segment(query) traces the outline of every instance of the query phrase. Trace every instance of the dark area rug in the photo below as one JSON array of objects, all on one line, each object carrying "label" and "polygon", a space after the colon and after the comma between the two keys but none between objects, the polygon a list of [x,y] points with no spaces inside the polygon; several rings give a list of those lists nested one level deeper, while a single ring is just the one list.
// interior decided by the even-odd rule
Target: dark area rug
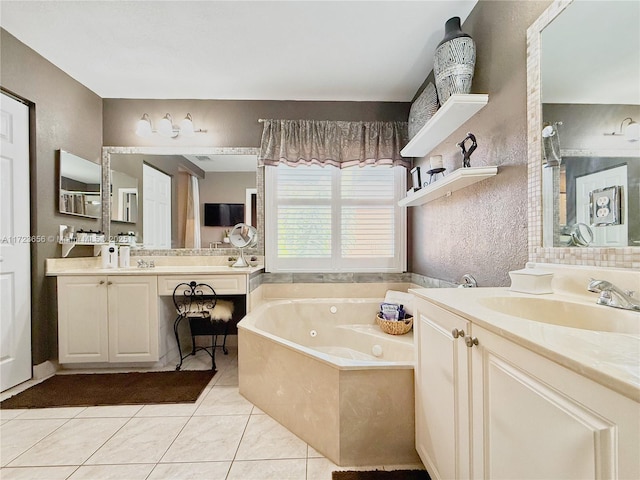
[{"label": "dark area rug", "polygon": [[425,470],[404,470],[384,471],[376,470],[374,471],[334,471],[332,474],[332,480],[430,480],[430,477]]},{"label": "dark area rug", "polygon": [[0,409],[19,409],[82,406],[93,406],[172,403],[193,403],[212,378],[215,372],[210,369],[200,371],[177,371],[134,373],[90,374],[75,374],[55,375],[36,385],[1,402]]}]

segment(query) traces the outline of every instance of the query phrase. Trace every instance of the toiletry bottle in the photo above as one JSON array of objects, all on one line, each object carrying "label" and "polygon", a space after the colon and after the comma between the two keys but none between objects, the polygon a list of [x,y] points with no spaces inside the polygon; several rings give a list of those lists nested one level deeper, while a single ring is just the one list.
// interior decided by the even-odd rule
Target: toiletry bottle
[{"label": "toiletry bottle", "polygon": [[108,250],[109,254],[108,267],[106,268],[117,268],[118,266],[118,248],[116,245],[110,244]]},{"label": "toiletry bottle", "polygon": [[121,246],[119,249],[119,261],[120,267],[124,268],[128,268],[130,265],[130,247],[128,246]]},{"label": "toiletry bottle", "polygon": [[102,245],[101,248],[101,265],[103,269],[109,268],[109,251],[110,245]]}]

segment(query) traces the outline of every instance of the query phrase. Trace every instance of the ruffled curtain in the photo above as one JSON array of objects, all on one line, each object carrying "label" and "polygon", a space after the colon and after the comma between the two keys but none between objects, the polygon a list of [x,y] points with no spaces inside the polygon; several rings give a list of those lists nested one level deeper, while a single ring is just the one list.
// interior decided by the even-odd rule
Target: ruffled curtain
[{"label": "ruffled curtain", "polygon": [[408,141],[408,122],[357,122],[335,121],[293,120],[263,120],[264,125],[259,160],[259,165],[272,165],[285,164],[289,166],[306,165],[329,165],[343,168],[352,166],[381,165],[403,166],[410,169],[410,160],[400,156],[400,151]]}]

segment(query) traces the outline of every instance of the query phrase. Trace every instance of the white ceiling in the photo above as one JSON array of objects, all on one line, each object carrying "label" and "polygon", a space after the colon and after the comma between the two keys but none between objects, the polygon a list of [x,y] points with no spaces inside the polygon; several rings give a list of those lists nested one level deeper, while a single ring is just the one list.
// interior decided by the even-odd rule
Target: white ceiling
[{"label": "white ceiling", "polygon": [[257,163],[257,155],[244,155],[200,154],[198,155],[182,155],[188,160],[196,165],[206,172],[255,172]]},{"label": "white ceiling", "polygon": [[103,98],[241,99],[268,100],[406,101],[410,101],[433,67],[433,54],[444,33],[444,22],[453,16],[467,17],[477,0],[413,1],[120,1],[26,1],[1,0],[0,5],[0,24],[4,29]]}]

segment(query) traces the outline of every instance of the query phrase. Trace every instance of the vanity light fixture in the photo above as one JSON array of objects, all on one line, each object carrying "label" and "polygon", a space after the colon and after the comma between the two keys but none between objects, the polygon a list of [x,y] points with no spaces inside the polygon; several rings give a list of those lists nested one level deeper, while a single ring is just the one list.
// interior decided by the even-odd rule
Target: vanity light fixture
[{"label": "vanity light fixture", "polygon": [[151,120],[148,114],[144,113],[136,125],[136,135],[144,137],[148,137],[155,133],[168,138],[175,138],[180,135],[186,137],[193,137],[197,133],[206,133],[207,130],[194,128],[192,116],[189,112],[178,126],[173,124],[173,117],[168,113],[158,122],[156,131],[152,127]]},{"label": "vanity light fixture", "polygon": [[[609,136],[624,136],[629,142],[633,142],[640,141],[640,124],[634,121],[631,117],[627,117],[621,122],[619,131],[610,133],[604,133],[604,135]],[[628,120],[628,122],[623,132],[623,126]]]}]

